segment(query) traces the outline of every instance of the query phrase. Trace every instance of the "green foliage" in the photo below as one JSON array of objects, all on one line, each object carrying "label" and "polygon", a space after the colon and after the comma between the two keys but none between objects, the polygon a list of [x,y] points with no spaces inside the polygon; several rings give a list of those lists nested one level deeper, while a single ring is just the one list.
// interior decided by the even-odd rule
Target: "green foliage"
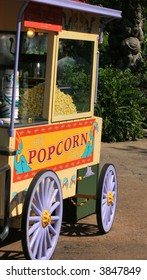
[{"label": "green foliage", "polygon": [[101,44],[99,44],[100,60],[100,62],[99,62],[101,67],[103,67],[107,64],[109,64],[109,60],[110,60],[108,55],[109,47],[109,41],[108,43],[109,34],[106,32],[104,32],[103,35],[103,43]]},{"label": "green foliage", "polygon": [[142,50],[142,55],[143,59],[147,61],[147,34],[146,32],[144,39]]},{"label": "green foliage", "polygon": [[138,68],[135,74],[138,76],[139,83],[139,86],[146,94],[147,97],[147,34],[145,34],[144,43],[143,41],[142,50],[142,62],[139,68],[139,70]]},{"label": "green foliage", "polygon": [[143,137],[143,123],[145,119],[145,115],[146,111],[147,101],[144,95],[138,88],[138,80],[136,76],[132,74],[130,69],[127,69],[124,71],[110,67],[106,67],[105,69],[99,68],[99,81],[98,102],[98,106],[100,106],[103,120],[103,124],[102,141],[107,142],[114,142],[130,140],[135,140],[139,138]]},{"label": "green foliage", "polygon": [[81,64],[76,64],[74,65],[65,65],[63,69],[62,78],[62,80],[58,81],[59,83],[65,86],[69,86],[71,91],[70,93],[77,108],[77,111],[88,111],[89,109],[90,100],[91,82],[90,73],[89,75],[85,69],[84,70],[85,66]]}]

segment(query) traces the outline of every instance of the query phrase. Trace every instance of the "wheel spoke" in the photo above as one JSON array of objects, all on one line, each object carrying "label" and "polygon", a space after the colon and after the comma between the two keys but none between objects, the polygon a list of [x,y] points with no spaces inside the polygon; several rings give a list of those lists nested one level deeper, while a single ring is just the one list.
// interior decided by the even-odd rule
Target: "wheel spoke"
[{"label": "wheel spoke", "polygon": [[51,237],[49,231],[49,226],[46,230],[46,239],[48,246],[48,248],[51,248],[52,246]]},{"label": "wheel spoke", "polygon": [[103,212],[103,217],[105,225],[107,226],[111,219],[112,211],[112,205],[108,206],[106,203],[106,207],[105,205]]},{"label": "wheel spoke", "polygon": [[40,198],[38,191],[35,192],[36,203],[37,207],[41,210],[42,210],[43,206],[41,201]]},{"label": "wheel spoke", "polygon": [[53,193],[52,194],[51,199],[50,197],[49,207],[53,204],[54,200],[57,195],[58,191],[58,189],[55,189]]},{"label": "wheel spoke", "polygon": [[104,218],[105,224],[107,226],[109,219],[109,207],[107,205]]},{"label": "wheel spoke", "polygon": [[36,239],[37,239],[40,232],[40,227],[38,227],[31,237],[30,240],[30,248],[32,249],[33,246]]},{"label": "wheel spoke", "polygon": [[115,204],[113,202],[111,206],[110,204],[110,216],[113,215],[113,214],[115,207],[114,208]]},{"label": "wheel spoke", "polygon": [[39,217],[41,216],[30,216],[29,218],[29,222],[39,222],[41,218]]},{"label": "wheel spoke", "polygon": [[102,199],[106,199],[107,197],[107,191],[105,194],[105,191],[102,195]]},{"label": "wheel spoke", "polygon": [[43,233],[40,227],[40,231],[38,233],[37,237],[34,241],[34,245],[32,251],[35,258],[37,253],[37,252],[39,248],[41,239],[42,239]]},{"label": "wheel spoke", "polygon": [[39,185],[39,194],[42,204],[43,206],[44,204],[44,192],[43,188],[44,190],[44,185],[42,181],[41,181]]},{"label": "wheel spoke", "polygon": [[61,218],[58,216],[51,216],[51,220],[53,221],[57,221]]},{"label": "wheel spoke", "polygon": [[29,237],[33,232],[34,234],[35,229],[36,231],[40,224],[40,222],[37,222],[33,224],[28,231],[28,233]]},{"label": "wheel spoke", "polygon": [[45,256],[48,248],[47,247],[47,239],[46,235],[47,231],[45,229],[44,234],[42,246],[42,251],[44,256]]},{"label": "wheel spoke", "polygon": [[115,201],[116,193],[114,190],[112,193],[114,197],[114,201]]},{"label": "wheel spoke", "polygon": [[35,213],[36,215],[40,215],[41,217],[41,212],[39,208],[32,202],[32,206],[31,204],[32,209]]},{"label": "wheel spoke", "polygon": [[116,186],[115,182],[113,181],[112,180],[110,191],[114,191]]},{"label": "wheel spoke", "polygon": [[55,234],[56,236],[57,232],[50,223],[49,227],[50,231],[54,236]]},{"label": "wheel spoke", "polygon": [[104,224],[106,224],[106,215],[107,207],[105,207],[105,211],[103,211],[102,218]]},{"label": "wheel spoke", "polygon": [[37,259],[41,259],[43,252],[43,241],[45,232],[45,230],[41,236],[40,242],[39,242],[38,246]]},{"label": "wheel spoke", "polygon": [[109,185],[110,187],[112,177],[111,176],[111,172],[109,172],[107,176],[107,182],[106,180],[107,184],[107,188],[109,191]]},{"label": "wheel spoke", "polygon": [[110,220],[110,210],[108,206],[107,212],[106,223],[107,226],[109,224]]},{"label": "wheel spoke", "polygon": [[102,215],[104,218],[107,208],[107,203],[105,203],[102,208]]},{"label": "wheel spoke", "polygon": [[50,198],[52,193],[54,189],[53,188],[55,182],[53,179],[50,183],[47,196],[47,200],[46,204],[48,204],[45,206],[49,207],[50,202]]},{"label": "wheel spoke", "polygon": [[49,178],[47,178],[49,177],[45,178],[44,187],[44,203],[46,207],[47,205],[48,196],[50,183],[49,181]]},{"label": "wheel spoke", "polygon": [[103,198],[102,199],[102,205],[106,204],[107,202],[107,196]]},{"label": "wheel spoke", "polygon": [[110,222],[112,213],[112,209],[110,205],[108,208],[107,216],[108,214],[108,222]]},{"label": "wheel spoke", "polygon": [[105,179],[104,185],[103,192],[106,193],[108,192],[107,183],[107,179]]},{"label": "wheel spoke", "polygon": [[55,211],[60,204],[60,202],[58,201],[54,203],[50,208],[50,214],[54,213],[52,212]]}]

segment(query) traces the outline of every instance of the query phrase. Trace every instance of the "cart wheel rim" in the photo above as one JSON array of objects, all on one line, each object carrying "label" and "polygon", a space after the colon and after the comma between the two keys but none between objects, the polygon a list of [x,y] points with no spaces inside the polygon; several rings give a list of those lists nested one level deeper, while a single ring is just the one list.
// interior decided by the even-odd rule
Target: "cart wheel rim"
[{"label": "cart wheel rim", "polygon": [[[51,258],[54,252],[59,237],[62,219],[62,212],[63,208],[62,195],[60,184],[60,182],[57,176],[53,171],[47,171],[40,175],[35,182],[35,184],[31,183],[30,187],[32,190],[32,184],[34,187],[30,197],[27,214],[26,223],[26,237],[27,247],[29,258],[33,260],[36,259],[43,260]],[[24,243],[23,241],[23,246],[25,246]]]},{"label": "cart wheel rim", "polygon": [[102,171],[102,175],[100,179],[101,189],[100,201],[96,202],[101,204],[100,205],[100,206],[99,210],[97,214],[98,215],[97,220],[98,218],[98,224],[100,224],[100,228],[102,232],[107,233],[111,228],[113,224],[114,219],[116,210],[117,192],[117,180],[116,171],[113,165],[111,164],[106,164],[103,169]]}]

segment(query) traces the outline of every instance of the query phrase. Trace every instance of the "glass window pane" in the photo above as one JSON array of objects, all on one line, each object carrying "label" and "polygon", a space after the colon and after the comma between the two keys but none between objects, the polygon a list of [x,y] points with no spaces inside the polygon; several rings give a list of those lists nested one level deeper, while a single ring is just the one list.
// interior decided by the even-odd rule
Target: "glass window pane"
[{"label": "glass window pane", "polygon": [[29,39],[25,33],[22,35],[21,46],[20,60],[19,64],[20,82],[20,100],[19,117],[22,118],[28,117],[33,118],[41,118],[43,111],[43,105],[45,85],[45,74],[46,64],[47,44],[47,40],[48,36],[44,33],[39,33],[35,32],[35,36]]},{"label": "glass window pane", "polygon": [[12,97],[13,76],[14,63],[15,53],[15,37],[16,37],[15,33],[7,32],[1,32],[0,35],[0,118],[4,119],[6,118],[10,118],[11,109]]},{"label": "glass window pane", "polygon": [[66,115],[78,113],[89,112],[91,103],[91,84],[92,76],[93,54],[94,42],[90,41],[70,39],[60,39],[59,44],[58,57],[57,80],[57,88],[55,94],[55,115]]}]

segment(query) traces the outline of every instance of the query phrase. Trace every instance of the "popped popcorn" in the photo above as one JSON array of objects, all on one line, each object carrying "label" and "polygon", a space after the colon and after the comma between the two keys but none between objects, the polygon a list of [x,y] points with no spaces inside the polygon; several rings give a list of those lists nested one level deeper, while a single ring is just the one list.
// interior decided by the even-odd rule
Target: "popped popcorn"
[{"label": "popped popcorn", "polygon": [[[45,83],[39,83],[39,84],[35,86],[24,91],[23,95],[22,93],[20,100],[22,101],[20,102],[19,115],[21,117],[40,117],[42,116],[43,104],[44,93]],[[68,94],[63,93],[56,85],[55,94],[55,115],[66,115],[70,114],[77,113],[76,106],[74,105],[72,97]]]},{"label": "popped popcorn", "polygon": [[55,97],[55,115],[66,115],[70,114],[77,113],[76,106],[74,105],[72,97],[68,94],[66,94],[63,92],[57,87],[56,86]]},{"label": "popped popcorn", "polygon": [[21,95],[20,100],[19,116],[22,117],[29,117],[27,116],[36,117],[41,117],[42,113],[43,106],[44,90],[45,84],[43,83],[39,83],[39,84],[35,86],[24,91],[25,92]]}]

